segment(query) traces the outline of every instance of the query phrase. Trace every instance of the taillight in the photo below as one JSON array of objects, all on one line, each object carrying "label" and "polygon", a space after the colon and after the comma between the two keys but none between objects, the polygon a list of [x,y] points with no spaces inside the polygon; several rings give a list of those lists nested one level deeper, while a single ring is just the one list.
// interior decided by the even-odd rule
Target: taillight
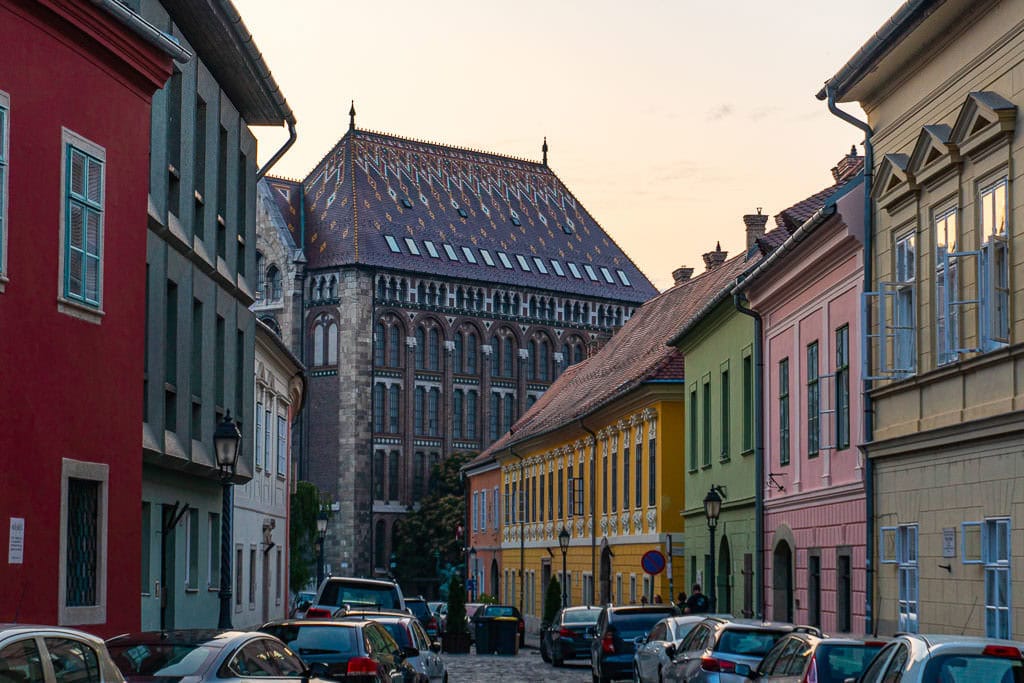
[{"label": "taillight", "polygon": [[991,656],[1003,658],[1020,659],[1022,658],[1021,650],[1016,647],[1005,645],[988,645],[984,647],[982,654],[986,656]]},{"label": "taillight", "polygon": [[701,668],[705,671],[712,672],[735,673],[735,663],[727,660],[718,659],[713,657],[701,657]]},{"label": "taillight", "polygon": [[577,637],[578,634],[574,631],[564,627],[562,627],[558,632],[558,636],[566,638],[572,638]]},{"label": "taillight", "polygon": [[311,607],[306,611],[305,616],[307,618],[330,618],[331,614],[329,610],[315,607]]},{"label": "taillight", "polygon": [[802,683],[818,683],[818,680],[816,670],[816,656],[812,655],[810,664],[807,672],[804,678]]},{"label": "taillight", "polygon": [[378,665],[376,661],[370,658],[364,657],[355,657],[348,660],[347,671],[348,674],[376,674],[378,670]]},{"label": "taillight", "polygon": [[518,624],[518,630],[520,633],[524,632],[525,628],[525,624],[523,621],[519,621]]},{"label": "taillight", "polygon": [[615,654],[614,639],[611,633],[606,633],[602,639],[601,644],[602,652],[606,654]]},{"label": "taillight", "polygon": [[431,617],[428,621],[427,624],[427,628],[436,630],[438,627],[438,623],[435,617]]}]

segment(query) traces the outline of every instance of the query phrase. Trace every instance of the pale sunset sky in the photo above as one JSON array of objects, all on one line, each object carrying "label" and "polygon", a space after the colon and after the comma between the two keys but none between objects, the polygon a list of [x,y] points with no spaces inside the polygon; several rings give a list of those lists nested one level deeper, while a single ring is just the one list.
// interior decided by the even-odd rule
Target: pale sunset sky
[{"label": "pale sunset sky", "polygon": [[[301,180],[347,130],[350,100],[355,100],[358,128],[540,161],[543,137],[548,136],[550,167],[660,290],[672,285],[671,271],[684,264],[703,272],[702,254],[720,244],[733,255],[744,247],[742,215],[760,208],[772,215],[832,183],[829,169],[864,136],[832,115],[813,95],[897,9],[900,0],[797,0],[713,2],[690,0],[520,0],[505,3],[463,0],[394,0],[360,3],[337,0],[233,0],[297,118],[298,141],[270,173]],[[257,129],[262,164],[287,137],[282,129]],[[847,110],[862,118],[859,107],[846,105]]]}]

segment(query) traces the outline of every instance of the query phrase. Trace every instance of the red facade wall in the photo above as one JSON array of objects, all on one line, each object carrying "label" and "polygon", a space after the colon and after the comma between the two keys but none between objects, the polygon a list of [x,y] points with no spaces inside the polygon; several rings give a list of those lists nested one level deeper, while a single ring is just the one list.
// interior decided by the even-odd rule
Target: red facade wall
[{"label": "red facade wall", "polygon": [[[108,464],[107,569],[106,623],[80,626],[103,636],[139,627],[142,382],[145,320],[146,228],[151,94],[170,73],[170,61],[90,2],[0,1],[0,90],[10,96],[7,269],[8,282],[0,297],[0,461],[0,548],[7,550],[11,517],[25,518],[24,564],[9,564],[6,554],[0,555],[0,620],[58,624],[62,458]],[[99,325],[58,312],[62,127],[106,149],[103,254],[103,316]]]},{"label": "red facade wall", "polygon": [[[484,471],[474,472],[467,472],[468,503],[470,524],[469,547],[476,549],[476,564],[479,581],[475,591],[477,598],[482,592],[500,599],[500,586],[495,584],[495,578],[499,581],[502,575],[501,542],[501,531],[504,502],[500,468],[495,466]],[[473,528],[474,511],[472,505],[474,499],[473,494],[487,495],[486,518],[483,528]],[[494,488],[498,488],[498,508],[494,507]]]}]

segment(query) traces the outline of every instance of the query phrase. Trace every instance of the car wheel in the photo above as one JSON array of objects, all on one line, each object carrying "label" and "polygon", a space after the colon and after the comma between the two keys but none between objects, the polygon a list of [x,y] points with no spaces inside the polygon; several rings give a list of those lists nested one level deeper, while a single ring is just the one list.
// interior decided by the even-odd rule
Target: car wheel
[{"label": "car wheel", "polygon": [[543,661],[547,663],[551,662],[551,657],[549,653],[548,649],[546,645],[546,640],[542,635],[540,645],[540,653]]},{"label": "car wheel", "polygon": [[658,668],[658,683],[664,683],[664,680],[662,674],[662,668],[660,665]]}]

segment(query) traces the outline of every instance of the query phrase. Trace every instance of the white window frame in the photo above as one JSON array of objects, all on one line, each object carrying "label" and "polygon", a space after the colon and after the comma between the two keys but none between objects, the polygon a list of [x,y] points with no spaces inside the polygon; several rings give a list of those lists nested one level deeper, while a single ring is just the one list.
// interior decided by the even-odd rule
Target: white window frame
[{"label": "white window frame", "polygon": [[[287,474],[287,437],[288,435],[287,422],[285,415],[277,414],[277,468],[276,472],[278,476],[283,477]],[[268,463],[267,470],[269,474],[271,470]]]},{"label": "white window frame", "polygon": [[[916,295],[916,246],[907,246],[916,244],[916,231],[909,231],[899,236],[894,242],[895,264],[893,281],[879,283],[879,290],[862,292],[862,319],[875,321],[878,331],[873,333],[866,326],[862,333],[868,346],[874,341],[877,345],[878,367],[876,371],[868,365],[868,357],[872,354],[864,354],[862,375],[864,379],[882,380],[901,379],[915,374],[917,362]],[[903,316],[909,316],[910,320],[904,320]]]},{"label": "white window frame", "polygon": [[958,356],[956,351],[960,337],[960,307],[956,305],[959,294],[960,273],[958,253],[959,244],[957,207],[953,206],[937,211],[932,219],[933,241],[935,246],[934,279],[935,304],[933,317],[936,343],[936,365],[942,365],[955,361]]},{"label": "white window frame", "polygon": [[5,286],[8,281],[7,253],[9,224],[8,210],[9,142],[9,135],[11,112],[10,95],[0,90],[0,293],[4,292]]},{"label": "white window frame", "polygon": [[[58,625],[102,624],[106,622],[107,603],[108,542],[109,465],[63,458],[61,476],[60,531],[58,595]],[[70,478],[92,480],[100,483],[96,525],[97,533],[96,604],[91,606],[67,606],[67,534],[68,512],[67,506],[68,482]]]},{"label": "white window frame", "polygon": [[[986,352],[1009,344],[1011,325],[1010,259],[1009,248],[1009,223],[1012,213],[1010,204],[1008,179],[1005,175],[978,190],[978,221],[981,246],[981,261],[983,265],[983,273],[979,273],[979,289],[984,300],[981,310],[982,328],[985,332],[980,345]],[[986,225],[985,204],[996,199],[996,191],[1001,189],[1004,220],[1001,232],[994,224]],[[1001,319],[1006,329],[998,328]],[[1002,259],[997,258],[999,252],[1003,252]],[[1000,277],[1001,272],[1005,277],[1005,283]],[[991,214],[995,216],[995,205]]]},{"label": "white window frame", "polygon": [[919,629],[920,617],[918,556],[919,544],[919,529],[917,523],[897,526],[896,551],[898,563],[898,631],[917,633]]},{"label": "white window frame", "polygon": [[480,531],[485,531],[487,524],[487,491],[483,490],[480,494],[480,516],[479,527]]},{"label": "white window frame", "polygon": [[479,527],[478,523],[479,517],[479,492],[474,491],[472,501],[473,508],[472,521],[472,531],[477,531]]},{"label": "white window frame", "polygon": [[[100,323],[104,314],[103,306],[104,254],[104,238],[106,206],[106,152],[104,148],[62,126],[61,133],[61,174],[59,206],[59,247],[57,292],[58,310],[63,313],[96,324]],[[100,216],[98,230],[98,267],[96,301],[79,300],[68,295],[65,286],[65,269],[68,257],[67,250],[67,212],[70,193],[68,168],[69,160],[69,152],[71,148],[92,158],[100,163]]]},{"label": "white window frame", "polygon": [[258,470],[262,469],[263,463],[262,437],[263,423],[263,406],[262,402],[257,402],[256,406],[255,445],[255,468]]},{"label": "white window frame", "polygon": [[967,565],[972,564],[984,564],[983,544],[984,526],[984,522],[978,521],[961,522],[961,564]]},{"label": "white window frame", "polygon": [[985,628],[987,637],[1008,639],[1012,638],[1012,591],[1011,574],[1012,552],[1011,546],[1012,528],[1011,520],[1007,517],[986,519],[982,528],[982,553],[985,569]]}]

